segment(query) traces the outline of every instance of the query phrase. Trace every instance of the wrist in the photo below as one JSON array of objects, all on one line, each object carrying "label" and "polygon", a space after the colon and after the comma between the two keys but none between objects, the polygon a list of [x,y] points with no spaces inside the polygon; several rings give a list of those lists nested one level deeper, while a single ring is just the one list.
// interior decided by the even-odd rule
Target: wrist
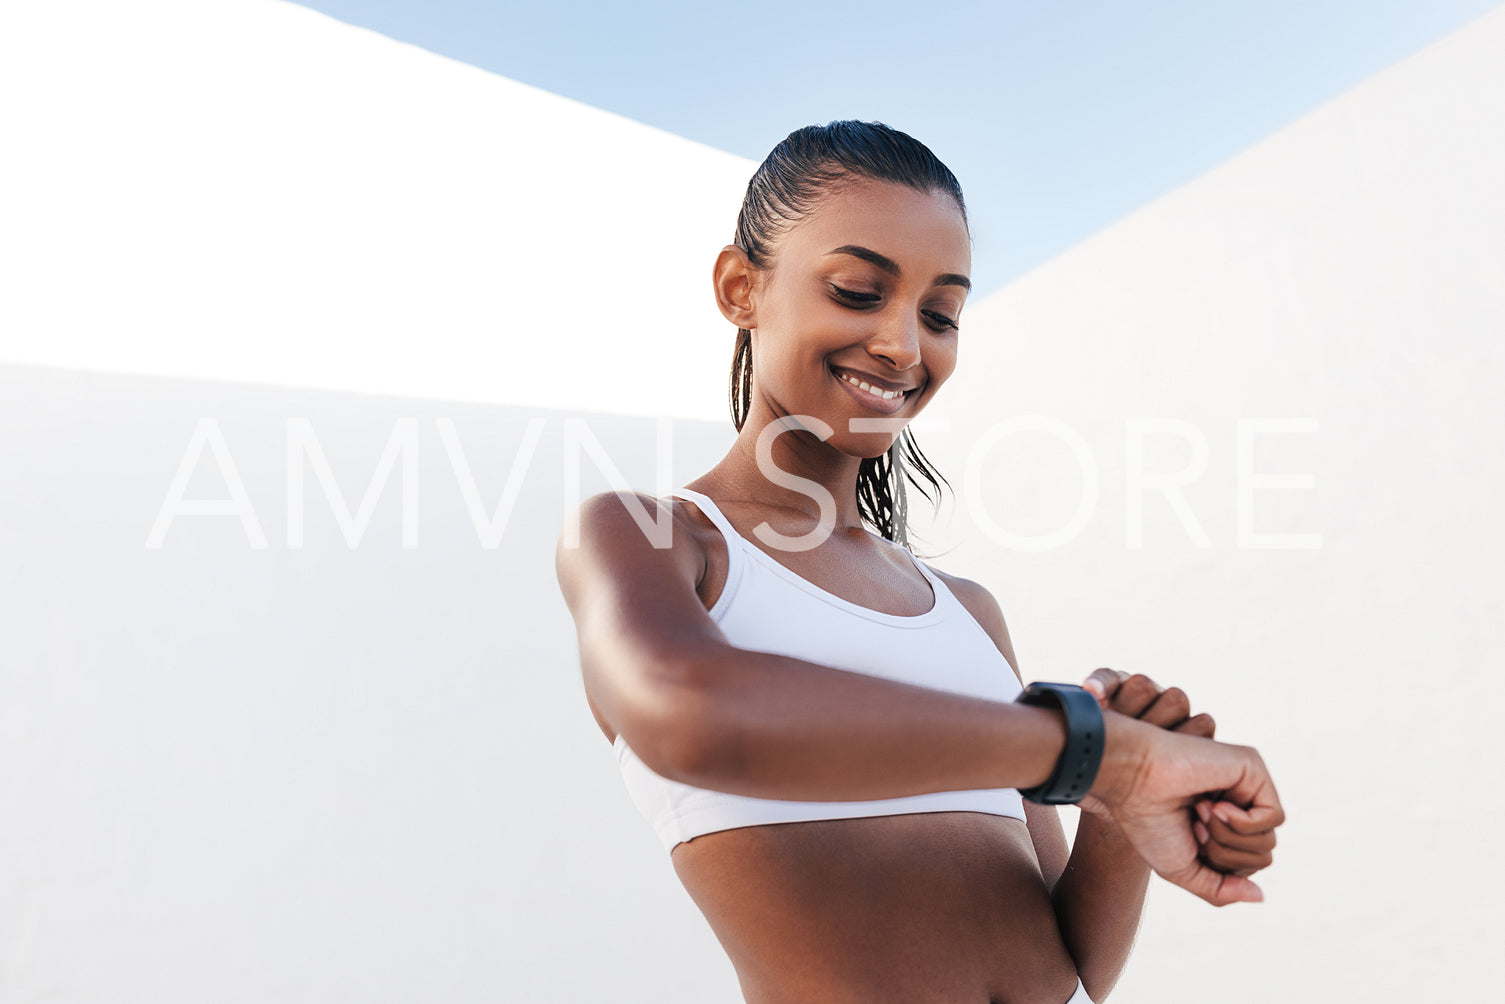
[{"label": "wrist", "polygon": [[1068,740],[1069,732],[1065,713],[1058,707],[1026,705],[1016,701],[1015,707],[1022,717],[1021,721],[1030,724],[1009,727],[1032,730],[1035,737],[1028,745],[1029,757],[1010,758],[1008,767],[1021,771],[1019,781],[1011,781],[1012,786],[1021,791],[1047,783],[1053,774]]},{"label": "wrist", "polygon": [[1081,812],[1078,819],[1076,836],[1072,844],[1073,850],[1079,846],[1085,850],[1092,849],[1122,848],[1132,851],[1132,847],[1121,829],[1109,814],[1100,809],[1096,812],[1086,811]]},{"label": "wrist", "polygon": [[1089,792],[1113,812],[1130,799],[1152,757],[1152,752],[1157,736],[1164,731],[1117,712],[1103,711],[1104,747],[1096,778]]},{"label": "wrist", "polygon": [[1070,684],[1035,682],[1026,687],[1016,699],[1016,703],[1056,710],[1065,733],[1063,745],[1049,776],[1039,783],[1018,789],[1021,796],[1027,800],[1048,805],[1078,804],[1086,797],[1096,777],[1104,746],[1103,714],[1095,696],[1081,687]]}]

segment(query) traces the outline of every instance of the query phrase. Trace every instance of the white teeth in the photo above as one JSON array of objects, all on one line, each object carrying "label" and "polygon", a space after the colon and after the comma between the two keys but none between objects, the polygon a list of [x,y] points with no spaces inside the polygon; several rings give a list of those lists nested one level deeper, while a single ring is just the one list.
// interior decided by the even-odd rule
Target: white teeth
[{"label": "white teeth", "polygon": [[902,395],[904,391],[881,390],[870,385],[866,382],[847,374],[841,374],[842,379],[854,385],[867,392],[886,400],[890,400]]}]

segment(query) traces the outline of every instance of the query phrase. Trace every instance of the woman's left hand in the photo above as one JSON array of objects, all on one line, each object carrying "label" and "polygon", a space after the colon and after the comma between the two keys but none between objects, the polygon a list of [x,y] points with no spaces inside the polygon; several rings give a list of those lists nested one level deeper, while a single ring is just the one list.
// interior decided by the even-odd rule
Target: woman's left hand
[{"label": "woman's left hand", "polygon": [[[1213,868],[1225,873],[1247,877],[1271,864],[1275,838],[1273,829],[1261,828],[1240,805],[1220,800],[1214,792],[1195,801],[1188,809],[1194,813],[1192,828],[1200,848],[1200,856]],[[1215,733],[1215,721],[1206,713],[1191,715],[1189,698],[1179,687],[1162,688],[1152,679],[1143,675],[1103,668],[1094,671],[1082,685],[1096,696],[1101,707],[1174,731],[1212,739]],[[1103,803],[1090,795],[1080,803],[1080,808],[1111,824],[1111,819]]]}]

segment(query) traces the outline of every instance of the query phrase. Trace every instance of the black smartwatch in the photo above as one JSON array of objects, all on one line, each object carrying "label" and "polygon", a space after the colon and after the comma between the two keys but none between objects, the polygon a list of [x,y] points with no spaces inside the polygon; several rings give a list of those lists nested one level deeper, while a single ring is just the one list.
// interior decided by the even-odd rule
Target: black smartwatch
[{"label": "black smartwatch", "polygon": [[1068,733],[1066,744],[1052,774],[1043,784],[1018,791],[1024,799],[1041,804],[1077,804],[1084,798],[1094,782],[1102,757],[1104,741],[1103,715],[1096,698],[1082,687],[1069,684],[1036,682],[1028,685],[1016,699],[1016,703],[1038,706],[1058,706],[1064,714]]}]

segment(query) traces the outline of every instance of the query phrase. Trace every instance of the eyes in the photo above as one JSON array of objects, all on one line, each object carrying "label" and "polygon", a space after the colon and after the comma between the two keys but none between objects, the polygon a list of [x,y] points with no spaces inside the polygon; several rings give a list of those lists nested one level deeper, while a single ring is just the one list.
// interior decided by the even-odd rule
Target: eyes
[{"label": "eyes", "polygon": [[[830,288],[839,300],[859,309],[874,305],[882,298],[878,295],[848,290],[832,284]],[[931,310],[922,310],[921,312],[939,332],[949,329],[960,331],[956,321],[942,313]]]}]

